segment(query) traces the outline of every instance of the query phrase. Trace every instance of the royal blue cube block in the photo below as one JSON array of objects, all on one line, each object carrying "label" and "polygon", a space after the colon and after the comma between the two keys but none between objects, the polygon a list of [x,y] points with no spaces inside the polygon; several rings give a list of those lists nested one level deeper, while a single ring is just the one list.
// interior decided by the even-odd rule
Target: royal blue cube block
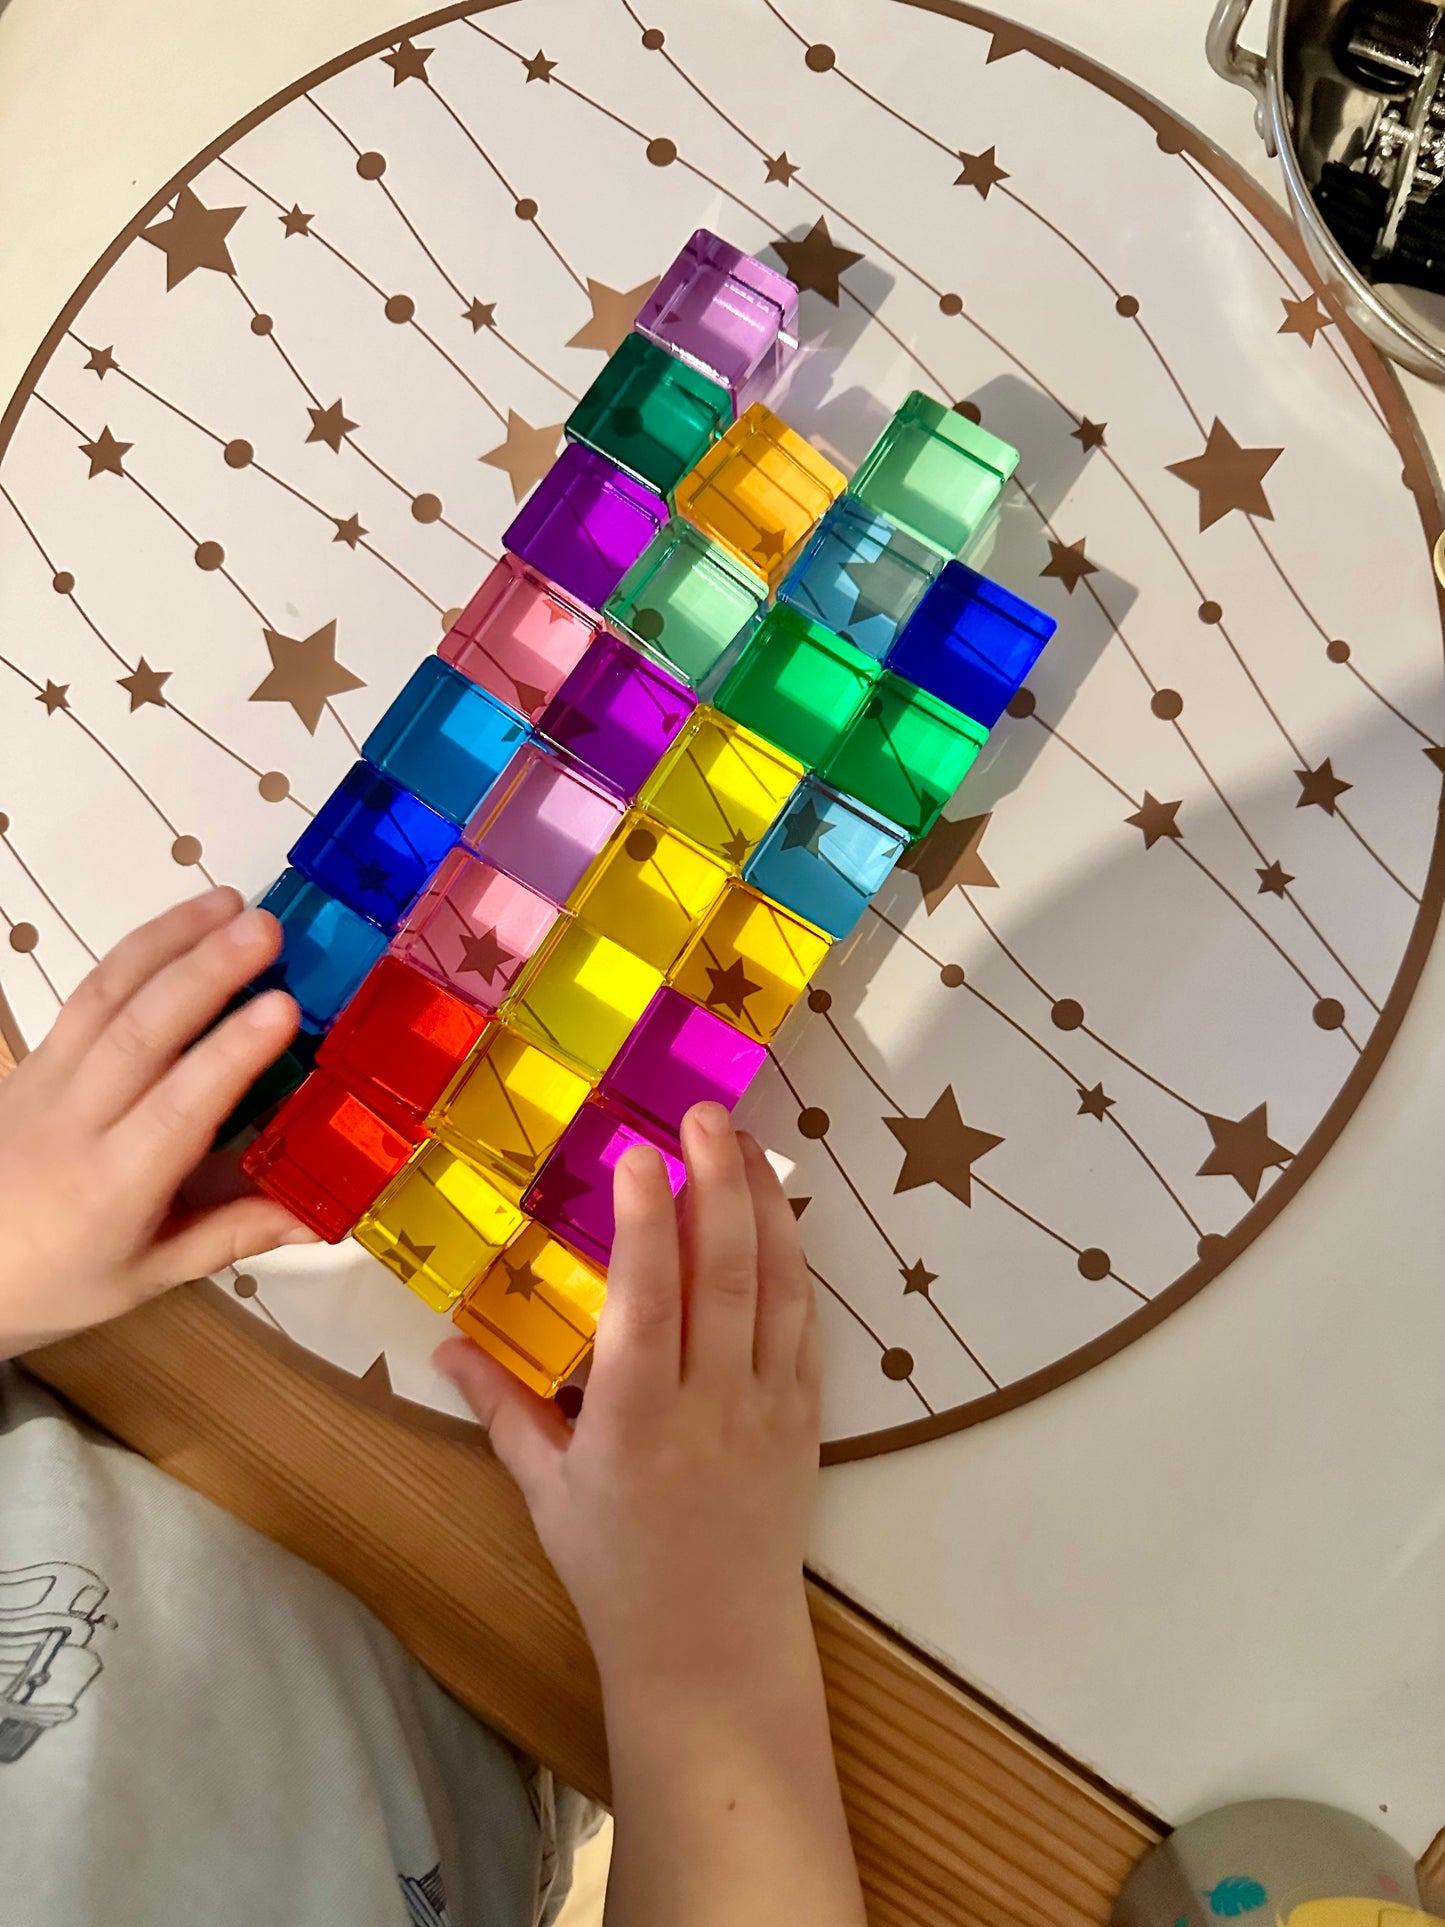
[{"label": "royal blue cube block", "polygon": [[778,597],[847,639],[876,660],[883,661],[898,634],[941,567],[943,558],[935,551],[846,494],[824,516],[778,591]]},{"label": "royal blue cube block", "polygon": [[281,988],[293,996],[300,1007],[303,1026],[312,1031],[324,1030],[351,997],[386,947],[386,934],[374,924],[325,892],[294,869],[287,869],[260,900],[260,907],[279,918],[284,942],[279,958],[256,982],[255,989]]},{"label": "royal blue cube block", "polygon": [[460,825],[472,815],[528,731],[522,718],[439,658],[432,655],[420,665],[362,745],[365,758],[435,810]]},{"label": "royal blue cube block", "polygon": [[389,933],[402,921],[460,835],[458,827],[370,763],[355,763],[289,853],[289,862],[319,887]]},{"label": "royal blue cube block", "polygon": [[907,846],[907,833],[853,799],[844,797],[813,776],[807,776],[755,852],[743,874],[746,882],[838,940],[849,934]]},{"label": "royal blue cube block", "polygon": [[946,564],[907,621],[887,656],[887,668],[988,729],[995,725],[1057,627],[1054,619],[959,561]]}]

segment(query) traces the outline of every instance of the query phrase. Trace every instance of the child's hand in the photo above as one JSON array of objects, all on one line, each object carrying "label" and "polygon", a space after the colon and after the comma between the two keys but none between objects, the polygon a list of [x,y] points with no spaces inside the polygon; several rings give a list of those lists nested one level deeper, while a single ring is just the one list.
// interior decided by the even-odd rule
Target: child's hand
[{"label": "child's hand", "polygon": [[280,946],[279,926],[269,913],[243,910],[238,892],[222,887],[182,904],[127,936],[82,983],[60,1012],[48,1037],[0,1083],[0,1358],[121,1314],[175,1284],[276,1246],[313,1237],[283,1207],[244,1189],[220,1158],[198,1174],[197,1194],[223,1200],[192,1207],[176,1194],[206,1156],[215,1131],[258,1073],[284,1048],[297,1029],[297,1006],[282,992],[265,992],[194,1042],[234,994],[275,959]]}]

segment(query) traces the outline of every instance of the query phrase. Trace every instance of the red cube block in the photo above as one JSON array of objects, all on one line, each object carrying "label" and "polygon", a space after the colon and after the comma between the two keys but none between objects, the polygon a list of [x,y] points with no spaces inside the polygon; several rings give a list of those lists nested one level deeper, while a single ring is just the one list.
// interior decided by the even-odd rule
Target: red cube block
[{"label": "red cube block", "polygon": [[406,1117],[423,1118],[432,1109],[483,1033],[488,1017],[400,960],[388,954],[377,963],[337,1019],[318,1053],[317,1064],[390,1115],[399,1108]]},{"label": "red cube block", "polygon": [[318,1069],[293,1093],[242,1157],[241,1169],[254,1183],[332,1244],[344,1239],[408,1159],[424,1135],[420,1122],[401,1128],[334,1077]]}]

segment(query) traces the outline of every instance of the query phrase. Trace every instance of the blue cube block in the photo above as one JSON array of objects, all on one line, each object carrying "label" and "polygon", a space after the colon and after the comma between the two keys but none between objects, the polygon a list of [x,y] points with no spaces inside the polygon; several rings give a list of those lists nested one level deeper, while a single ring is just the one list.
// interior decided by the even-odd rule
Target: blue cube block
[{"label": "blue cube block", "polygon": [[900,632],[887,657],[887,669],[933,695],[988,729],[996,723],[1057,627],[1055,620],[961,562],[948,562]]},{"label": "blue cube block", "polygon": [[744,873],[745,881],[837,939],[848,935],[870,901],[908,845],[906,832],[853,799],[844,797],[813,776],[807,776],[754,854]]},{"label": "blue cube block", "polygon": [[899,632],[942,565],[942,556],[847,494],[836,503],[819,524],[777,593],[780,598],[849,640],[877,661],[883,661]]},{"label": "blue cube block", "polygon": [[330,896],[292,868],[287,870],[262,898],[259,906],[275,915],[282,925],[283,945],[279,959],[256,981],[255,989],[281,988],[293,996],[300,1007],[303,1026],[312,1031],[324,1029],[351,997],[386,947],[387,935],[374,924]]},{"label": "blue cube block", "polygon": [[368,762],[355,763],[289,853],[289,861],[316,885],[389,933],[401,922],[459,837],[459,828]]},{"label": "blue cube block", "polygon": [[523,719],[438,657],[433,655],[420,665],[362,745],[365,758],[434,809],[460,825],[470,818],[527,733]]}]

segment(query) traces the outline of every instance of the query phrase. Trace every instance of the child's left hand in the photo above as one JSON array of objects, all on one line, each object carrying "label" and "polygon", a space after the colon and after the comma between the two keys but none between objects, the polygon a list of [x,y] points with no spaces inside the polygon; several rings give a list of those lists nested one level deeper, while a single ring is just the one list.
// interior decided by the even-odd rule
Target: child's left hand
[{"label": "child's left hand", "polygon": [[[0,1083],[0,1359],[117,1316],[169,1287],[282,1244],[314,1240],[282,1206],[244,1187],[230,1160],[206,1158],[214,1133],[260,1071],[279,1054],[297,1030],[297,1006],[282,992],[266,992],[201,1036],[233,995],[275,959],[280,947],[279,925],[265,911],[243,911],[239,893],[222,887],[177,906],[125,938],[74,991],[45,1040]],[[213,1201],[190,1204],[178,1194],[194,1173],[194,1195]]]}]

